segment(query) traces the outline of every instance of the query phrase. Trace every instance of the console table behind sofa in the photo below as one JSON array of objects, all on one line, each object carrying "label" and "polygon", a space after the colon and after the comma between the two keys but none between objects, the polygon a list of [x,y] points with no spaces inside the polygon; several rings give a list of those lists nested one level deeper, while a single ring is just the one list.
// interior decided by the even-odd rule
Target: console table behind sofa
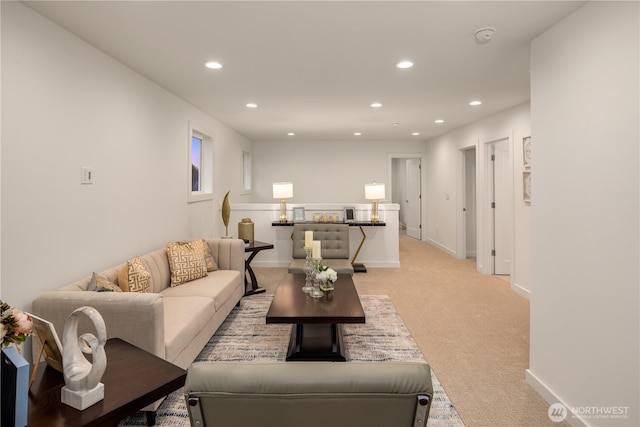
[{"label": "console table behind sofa", "polygon": [[[244,218],[251,218],[254,223],[254,232],[256,240],[274,243],[274,249],[262,253],[253,261],[252,266],[257,267],[288,267],[291,261],[292,249],[291,237],[293,221],[292,209],[296,207],[305,207],[305,220],[312,221],[314,213],[334,213],[338,215],[338,221],[343,221],[345,204],[299,204],[287,203],[287,214],[288,222],[283,226],[279,223],[280,209],[280,204],[232,204],[230,224],[236,224]],[[351,204],[347,206],[355,208],[355,222],[350,223],[350,258],[353,262],[357,258],[356,266],[361,263],[371,267],[394,268],[400,267],[399,252],[399,204],[380,204],[379,209],[381,222],[374,226],[370,221],[371,204],[365,204]],[[232,226],[229,233],[233,235],[237,233],[237,229]]]}]

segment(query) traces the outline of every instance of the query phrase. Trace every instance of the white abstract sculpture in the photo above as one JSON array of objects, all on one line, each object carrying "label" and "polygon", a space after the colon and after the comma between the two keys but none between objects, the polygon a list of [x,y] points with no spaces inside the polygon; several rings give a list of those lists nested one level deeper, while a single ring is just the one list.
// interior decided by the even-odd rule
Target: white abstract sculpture
[{"label": "white abstract sculpture", "polygon": [[[77,309],[70,314],[65,324],[63,335],[63,366],[65,385],[61,392],[61,402],[79,410],[83,410],[96,403],[104,398],[104,385],[100,381],[105,371],[107,362],[104,346],[106,341],[106,329],[104,321],[99,312],[93,307],[84,306]],[[90,333],[85,333],[78,337],[78,324],[80,314],[84,314],[92,321],[97,333],[97,337]],[[92,354],[93,363],[90,363],[82,353]]]}]

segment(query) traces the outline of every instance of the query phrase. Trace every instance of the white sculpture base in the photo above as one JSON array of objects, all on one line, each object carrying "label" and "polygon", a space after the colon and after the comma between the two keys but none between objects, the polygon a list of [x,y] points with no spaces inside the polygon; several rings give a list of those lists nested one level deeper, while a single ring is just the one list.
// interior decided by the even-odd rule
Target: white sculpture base
[{"label": "white sculpture base", "polygon": [[98,385],[91,390],[82,392],[77,392],[70,390],[65,386],[61,389],[61,402],[74,408],[79,410],[83,410],[104,399],[104,383],[98,383]]}]

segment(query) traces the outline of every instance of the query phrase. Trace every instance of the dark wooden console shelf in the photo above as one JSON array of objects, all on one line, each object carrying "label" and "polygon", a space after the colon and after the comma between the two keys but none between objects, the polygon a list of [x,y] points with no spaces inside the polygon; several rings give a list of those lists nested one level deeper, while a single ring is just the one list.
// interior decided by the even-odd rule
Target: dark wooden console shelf
[{"label": "dark wooden console shelf", "polygon": [[291,222],[287,222],[273,221],[271,226],[288,226],[292,227],[295,224],[346,224],[350,226],[365,226],[382,227],[386,226],[386,223],[381,221],[379,222],[364,221],[344,222],[321,222],[307,221]]}]

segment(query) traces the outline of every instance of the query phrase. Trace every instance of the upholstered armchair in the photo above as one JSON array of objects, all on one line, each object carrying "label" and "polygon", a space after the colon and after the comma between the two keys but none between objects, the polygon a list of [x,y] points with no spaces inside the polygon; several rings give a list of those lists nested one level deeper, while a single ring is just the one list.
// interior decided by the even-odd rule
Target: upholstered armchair
[{"label": "upholstered armchair", "polygon": [[264,427],[390,427],[426,427],[433,391],[429,364],[422,362],[396,361],[372,362],[196,362],[189,367],[184,390],[191,423],[195,427],[253,427],[257,425]]},{"label": "upholstered armchair", "polygon": [[295,224],[292,237],[293,243],[292,255],[293,259],[288,269],[289,273],[304,273],[304,268],[306,253],[304,248],[305,242],[305,231],[313,231],[313,240],[317,240],[321,242],[321,246],[322,264],[331,268],[339,274],[348,274],[353,275],[354,269],[350,261],[349,230],[349,224],[321,223],[302,223]]}]

